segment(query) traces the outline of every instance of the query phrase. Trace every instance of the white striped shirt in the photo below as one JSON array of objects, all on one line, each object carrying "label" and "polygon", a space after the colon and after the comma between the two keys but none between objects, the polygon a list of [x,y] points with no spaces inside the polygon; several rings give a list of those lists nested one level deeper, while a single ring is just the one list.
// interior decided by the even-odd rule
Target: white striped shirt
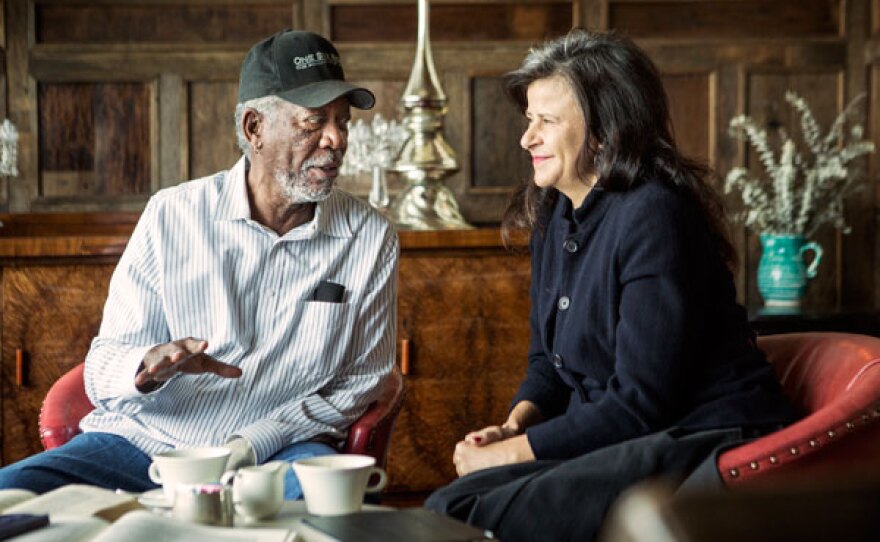
[{"label": "white striped shirt", "polygon": [[[356,198],[336,190],[317,206],[314,219],[280,237],[250,218],[243,157],[231,170],[160,191],[148,202],[112,277],[100,331],[86,357],[85,389],[96,409],[81,422],[82,430],[108,432],[123,436],[147,454],[180,447],[222,444],[235,435],[249,440],[260,463],[285,446],[326,433],[338,439],[376,396],[381,380],[390,373],[394,360],[398,242],[396,231],[386,219]],[[207,340],[209,355],[243,369],[240,379],[224,379],[212,374],[196,375],[178,374],[153,393],[141,394],[134,386],[134,376],[148,348],[187,336]],[[343,303],[307,301],[322,279],[345,286]]]}]

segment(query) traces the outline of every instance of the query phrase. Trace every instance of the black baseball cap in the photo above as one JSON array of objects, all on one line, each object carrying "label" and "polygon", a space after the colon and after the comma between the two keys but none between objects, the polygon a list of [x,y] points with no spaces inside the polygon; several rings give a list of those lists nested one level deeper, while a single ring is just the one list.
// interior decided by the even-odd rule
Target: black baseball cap
[{"label": "black baseball cap", "polygon": [[266,96],[275,95],[297,105],[310,108],[321,107],[345,95],[352,106],[361,109],[371,109],[375,103],[375,96],[368,90],[345,82],[343,69],[337,50],[328,40],[314,33],[286,29],[252,46],[242,65],[239,83],[239,103]]}]

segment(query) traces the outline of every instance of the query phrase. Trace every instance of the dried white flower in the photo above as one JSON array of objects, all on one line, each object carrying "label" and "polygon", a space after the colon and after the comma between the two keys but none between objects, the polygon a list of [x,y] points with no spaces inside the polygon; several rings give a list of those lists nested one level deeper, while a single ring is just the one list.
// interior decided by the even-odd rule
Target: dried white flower
[{"label": "dried white flower", "polygon": [[802,154],[793,140],[784,135],[778,159],[769,142],[766,130],[760,129],[748,116],[740,115],[730,121],[730,132],[746,139],[755,150],[771,182],[766,182],[741,167],[732,168],[725,180],[725,192],[739,191],[746,210],[735,218],[757,232],[811,236],[822,224],[829,223],[845,233],[850,232],[844,217],[844,198],[862,189],[862,172],[852,161],[875,150],[874,142],[862,139],[863,127],[857,124],[848,131],[851,141],[847,142],[844,128],[847,120],[854,115],[856,105],[864,96],[855,98],[835,120],[827,134],[823,135],[820,127],[805,100],[793,92],[786,92],[786,101],[800,114],[800,126],[807,149]]}]

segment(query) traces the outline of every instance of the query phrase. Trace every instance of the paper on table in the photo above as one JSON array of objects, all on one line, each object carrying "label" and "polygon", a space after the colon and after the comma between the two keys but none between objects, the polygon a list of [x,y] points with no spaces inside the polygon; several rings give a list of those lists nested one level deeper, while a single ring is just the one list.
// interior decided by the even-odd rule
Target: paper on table
[{"label": "paper on table", "polygon": [[24,501],[34,498],[37,494],[31,491],[23,489],[5,489],[0,491],[0,511],[2,511]]},{"label": "paper on table", "polygon": [[108,522],[98,518],[90,517],[79,517],[75,518],[65,518],[62,522],[51,523],[47,526],[15,537],[15,542],[84,542],[91,541],[97,534],[108,526]]},{"label": "paper on table", "polygon": [[128,542],[153,542],[159,540],[163,542],[189,542],[193,540],[209,540],[213,542],[293,542],[298,539],[295,531],[284,529],[247,529],[215,527],[161,517],[146,511],[134,511],[125,515],[93,539],[93,542],[117,542],[122,539]]},{"label": "paper on table", "polygon": [[[135,503],[134,496],[123,494],[117,494],[109,490],[93,486],[74,484],[62,487],[32,498],[3,510],[4,513],[50,514],[50,520],[62,516],[91,516],[104,510],[116,507],[128,503]],[[116,518],[104,518],[111,520]]]}]

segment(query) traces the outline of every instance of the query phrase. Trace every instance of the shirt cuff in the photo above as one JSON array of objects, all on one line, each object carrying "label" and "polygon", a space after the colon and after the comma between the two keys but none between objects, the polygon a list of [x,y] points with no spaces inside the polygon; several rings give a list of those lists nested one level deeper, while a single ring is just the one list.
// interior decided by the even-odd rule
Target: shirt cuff
[{"label": "shirt cuff", "polygon": [[282,434],[276,423],[271,420],[260,420],[236,432],[235,437],[240,437],[244,439],[252,446],[255,456],[255,464],[261,464],[283,447],[284,443]]},{"label": "shirt cuff", "polygon": [[134,348],[124,355],[122,361],[120,370],[118,374],[119,378],[117,385],[120,391],[120,396],[127,398],[136,398],[146,395],[135,387],[135,378],[146,354],[152,346]]}]

